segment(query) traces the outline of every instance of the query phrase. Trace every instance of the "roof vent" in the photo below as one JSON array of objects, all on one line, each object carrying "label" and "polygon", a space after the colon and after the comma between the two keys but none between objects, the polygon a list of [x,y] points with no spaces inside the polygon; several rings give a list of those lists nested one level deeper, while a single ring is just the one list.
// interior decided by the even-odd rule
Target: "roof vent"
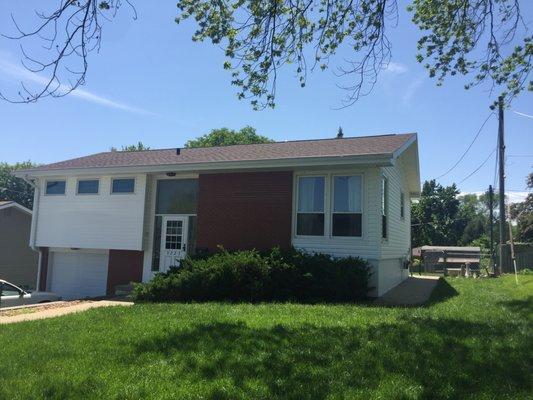
[{"label": "roof vent", "polygon": [[339,126],[338,131],[336,138],[339,139],[343,138],[344,134],[343,133],[342,127],[340,127]]},{"label": "roof vent", "polygon": [[176,148],[176,155],[180,155],[181,149],[180,148]]}]

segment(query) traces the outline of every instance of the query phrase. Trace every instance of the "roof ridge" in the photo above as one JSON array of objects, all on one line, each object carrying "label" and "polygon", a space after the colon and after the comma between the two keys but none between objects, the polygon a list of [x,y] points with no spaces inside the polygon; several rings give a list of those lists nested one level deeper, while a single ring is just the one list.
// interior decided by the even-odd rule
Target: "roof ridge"
[{"label": "roof ridge", "polygon": [[263,145],[281,144],[285,143],[308,142],[338,140],[360,139],[365,138],[372,138],[392,136],[411,135],[417,134],[414,132],[403,132],[401,133],[395,133],[381,134],[358,136],[346,136],[342,138],[333,137],[327,138],[305,139],[283,140],[264,143],[247,143],[212,146],[196,147],[189,147],[181,146],[154,149],[132,150],[118,150],[94,153],[90,155],[114,153],[137,153],[161,151],[174,150],[178,148],[190,150],[210,148],[208,149],[216,148],[240,146]]}]

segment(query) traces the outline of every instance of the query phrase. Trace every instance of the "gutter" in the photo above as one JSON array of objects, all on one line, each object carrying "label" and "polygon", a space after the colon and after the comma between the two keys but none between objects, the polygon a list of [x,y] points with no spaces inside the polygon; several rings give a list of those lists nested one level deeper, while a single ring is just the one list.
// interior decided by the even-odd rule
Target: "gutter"
[{"label": "gutter", "polygon": [[41,270],[42,252],[39,247],[36,246],[36,232],[38,220],[39,208],[40,190],[40,186],[36,185],[34,181],[29,179],[27,175],[20,177],[27,183],[34,188],[34,196],[32,216],[30,232],[30,238],[29,245],[32,250],[38,252],[38,267],[36,285],[36,291],[39,291],[40,284]]}]

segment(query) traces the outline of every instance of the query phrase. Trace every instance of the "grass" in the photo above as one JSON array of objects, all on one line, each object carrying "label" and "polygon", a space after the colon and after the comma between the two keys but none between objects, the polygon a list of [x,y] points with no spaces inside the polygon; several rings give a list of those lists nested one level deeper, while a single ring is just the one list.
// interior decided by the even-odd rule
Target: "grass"
[{"label": "grass", "polygon": [[533,391],[532,352],[533,275],[522,275],[517,287],[512,276],[482,280],[451,278],[441,282],[427,307],[405,309],[383,308],[362,305],[226,304],[152,304],[97,309],[53,319],[0,326],[1,359],[0,376],[0,399],[275,399],[531,399]]}]

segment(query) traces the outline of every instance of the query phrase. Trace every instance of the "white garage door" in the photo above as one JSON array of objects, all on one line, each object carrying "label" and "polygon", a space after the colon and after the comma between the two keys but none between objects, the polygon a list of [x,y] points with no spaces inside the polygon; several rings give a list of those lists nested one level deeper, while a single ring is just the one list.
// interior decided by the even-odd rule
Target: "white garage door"
[{"label": "white garage door", "polygon": [[49,290],[60,295],[65,299],[71,299],[102,296],[106,294],[106,289],[108,269],[108,255],[100,253],[66,252],[52,252],[50,267],[51,265],[50,281],[48,286]]}]

